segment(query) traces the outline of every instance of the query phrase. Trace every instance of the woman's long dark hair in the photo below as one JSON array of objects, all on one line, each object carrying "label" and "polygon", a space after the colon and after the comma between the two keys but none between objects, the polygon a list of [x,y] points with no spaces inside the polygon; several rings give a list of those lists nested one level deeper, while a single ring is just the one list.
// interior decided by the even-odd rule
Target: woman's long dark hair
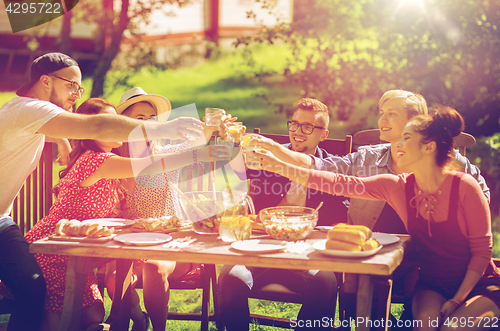
[{"label": "woman's long dark hair", "polygon": [[[97,143],[95,140],[83,139],[70,139],[72,150],[69,156],[69,161],[67,167],[63,169],[59,172],[59,178],[60,180],[65,177],[79,158],[82,155],[89,150],[98,153],[103,153],[104,151]],[[77,109],[75,113],[81,114],[92,115],[99,114],[102,109],[110,107],[116,109],[114,105],[104,99],[96,98],[90,98],[81,104]],[[124,188],[119,184],[116,188],[118,201],[122,199],[124,194]],[[59,192],[58,183],[53,189],[54,194],[57,196]]]}]

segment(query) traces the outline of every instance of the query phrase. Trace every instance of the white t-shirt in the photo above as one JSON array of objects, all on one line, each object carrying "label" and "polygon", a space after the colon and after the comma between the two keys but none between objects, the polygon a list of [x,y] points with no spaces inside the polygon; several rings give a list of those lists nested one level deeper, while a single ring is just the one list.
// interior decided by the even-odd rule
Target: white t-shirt
[{"label": "white t-shirt", "polygon": [[36,132],[51,119],[66,111],[50,102],[26,97],[16,97],[11,100],[0,107],[0,220],[10,215],[13,201],[28,176],[36,167],[39,161],[44,146],[45,136]]}]

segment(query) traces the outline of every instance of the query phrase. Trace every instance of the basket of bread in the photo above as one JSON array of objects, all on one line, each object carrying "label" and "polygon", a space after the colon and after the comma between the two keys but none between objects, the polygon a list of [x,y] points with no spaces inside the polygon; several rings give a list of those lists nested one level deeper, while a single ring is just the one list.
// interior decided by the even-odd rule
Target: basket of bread
[{"label": "basket of bread", "polygon": [[327,239],[315,243],[313,247],[317,250],[329,255],[340,256],[369,256],[378,252],[382,247],[376,239],[371,238],[372,232],[368,227],[360,225],[352,225],[343,223],[339,223],[327,232]]},{"label": "basket of bread", "polygon": [[55,230],[55,234],[50,238],[56,240],[70,240],[75,239],[79,240],[92,239],[100,239],[102,238],[111,239],[114,232],[114,228],[100,225],[96,223],[91,223],[81,222],[80,220],[72,219],[61,219],[56,225]]}]

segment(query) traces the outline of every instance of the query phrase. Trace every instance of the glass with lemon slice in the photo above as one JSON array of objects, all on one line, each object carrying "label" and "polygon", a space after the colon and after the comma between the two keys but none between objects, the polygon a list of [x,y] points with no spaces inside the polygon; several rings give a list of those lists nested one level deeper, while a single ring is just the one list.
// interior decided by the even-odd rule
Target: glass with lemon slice
[{"label": "glass with lemon slice", "polygon": [[261,148],[260,140],[259,135],[255,134],[245,134],[240,144],[242,149],[245,160],[246,166],[250,169],[260,169],[261,161],[259,157],[257,157],[253,151]]},{"label": "glass with lemon slice", "polygon": [[227,140],[232,141],[238,144],[239,144],[241,140],[241,136],[244,132],[243,122],[233,122],[227,124]]}]

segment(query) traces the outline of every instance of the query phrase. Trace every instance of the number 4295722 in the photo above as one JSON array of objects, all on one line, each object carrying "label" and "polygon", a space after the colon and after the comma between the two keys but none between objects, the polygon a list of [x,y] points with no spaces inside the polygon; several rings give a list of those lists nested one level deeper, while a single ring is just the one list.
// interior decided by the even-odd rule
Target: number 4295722
[{"label": "number 4295722", "polygon": [[33,14],[37,13],[40,14],[61,14],[61,4],[59,3],[51,4],[53,3],[22,3],[17,2],[13,3],[9,3],[5,11],[10,14],[24,14],[28,13]]},{"label": "number 4295722", "polygon": [[494,327],[498,327],[499,318],[495,317],[489,318],[491,317],[459,317],[461,318],[456,317],[452,317],[446,319],[443,324],[449,327],[456,327],[460,326],[461,328],[468,327],[475,327],[473,326],[490,328]]}]

